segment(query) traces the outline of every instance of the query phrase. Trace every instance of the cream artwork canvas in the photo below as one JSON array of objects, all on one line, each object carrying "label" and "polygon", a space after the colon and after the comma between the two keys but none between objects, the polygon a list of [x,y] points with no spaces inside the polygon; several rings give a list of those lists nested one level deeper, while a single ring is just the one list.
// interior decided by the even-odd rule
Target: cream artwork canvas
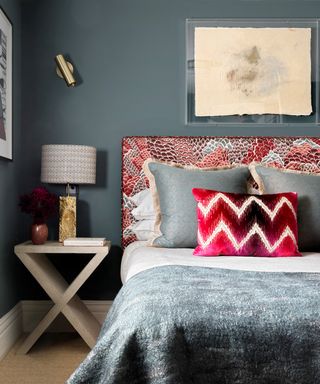
[{"label": "cream artwork canvas", "polygon": [[200,27],[195,29],[194,53],[195,57],[195,116],[219,116],[253,114],[278,114],[285,115],[306,116],[312,114],[311,93],[311,28],[242,28]]}]

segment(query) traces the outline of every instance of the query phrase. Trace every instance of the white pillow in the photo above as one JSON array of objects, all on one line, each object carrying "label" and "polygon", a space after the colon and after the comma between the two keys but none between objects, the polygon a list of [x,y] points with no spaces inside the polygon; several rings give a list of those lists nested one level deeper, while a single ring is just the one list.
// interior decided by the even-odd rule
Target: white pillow
[{"label": "white pillow", "polygon": [[148,195],[152,193],[151,192],[150,189],[147,188],[143,190],[130,197],[129,195],[128,199],[130,200],[137,206],[141,204],[144,199],[147,198]]},{"label": "white pillow", "polygon": [[142,220],[135,223],[129,226],[129,228],[136,236],[138,240],[145,241],[149,240],[154,237],[155,234],[153,230],[155,225],[155,221],[154,219],[152,220]]},{"label": "white pillow", "polygon": [[155,213],[153,205],[153,200],[150,189],[146,189],[142,191],[131,197],[129,199],[135,203],[138,206],[131,211],[131,212],[135,219],[138,220],[155,220]]}]

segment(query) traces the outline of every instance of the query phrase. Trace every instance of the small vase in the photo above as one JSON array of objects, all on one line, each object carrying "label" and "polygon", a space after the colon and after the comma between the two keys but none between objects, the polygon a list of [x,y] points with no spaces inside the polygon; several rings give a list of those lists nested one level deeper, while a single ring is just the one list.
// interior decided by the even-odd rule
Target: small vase
[{"label": "small vase", "polygon": [[44,244],[47,241],[48,237],[48,227],[46,223],[33,223],[31,227],[31,240],[33,244],[38,245]]}]

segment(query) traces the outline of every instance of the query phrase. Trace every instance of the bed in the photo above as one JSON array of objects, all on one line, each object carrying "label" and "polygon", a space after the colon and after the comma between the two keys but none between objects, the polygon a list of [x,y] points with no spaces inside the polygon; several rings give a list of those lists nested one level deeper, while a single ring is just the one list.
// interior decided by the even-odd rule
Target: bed
[{"label": "bed", "polygon": [[[306,383],[320,383],[320,253],[310,250],[302,253],[302,257],[261,257],[239,256],[195,257],[191,247],[150,247],[150,241],[138,241],[137,236],[132,229],[137,221],[132,212],[135,208],[132,197],[149,188],[149,183],[142,166],[148,158],[204,168],[209,167],[227,167],[255,163],[315,176],[320,173],[320,139],[316,138],[172,137],[125,137],[122,142],[122,194],[122,239],[124,251],[121,267],[121,277],[123,285],[112,306],[103,325],[96,345],[70,378],[68,384],[83,383],[166,383],[170,384],[207,383]],[[248,182],[253,191],[259,187],[253,179]],[[308,227],[308,234],[314,229]]]}]

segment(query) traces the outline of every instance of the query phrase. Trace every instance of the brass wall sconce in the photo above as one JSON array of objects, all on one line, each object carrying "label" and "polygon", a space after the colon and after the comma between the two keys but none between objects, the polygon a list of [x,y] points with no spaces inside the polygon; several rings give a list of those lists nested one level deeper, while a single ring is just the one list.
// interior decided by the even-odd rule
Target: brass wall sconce
[{"label": "brass wall sconce", "polygon": [[70,62],[66,61],[62,54],[57,54],[59,55],[55,56],[55,61],[57,65],[56,72],[59,77],[64,79],[68,87],[73,87],[76,85],[76,81],[73,75],[73,66]]}]

